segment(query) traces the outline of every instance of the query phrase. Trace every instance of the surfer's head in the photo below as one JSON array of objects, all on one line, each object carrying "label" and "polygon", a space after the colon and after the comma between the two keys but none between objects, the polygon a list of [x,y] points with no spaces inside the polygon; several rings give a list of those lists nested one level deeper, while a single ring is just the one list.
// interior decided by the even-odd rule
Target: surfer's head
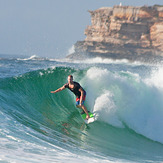
[{"label": "surfer's head", "polygon": [[68,83],[73,83],[73,77],[74,76],[70,75],[68,77]]}]

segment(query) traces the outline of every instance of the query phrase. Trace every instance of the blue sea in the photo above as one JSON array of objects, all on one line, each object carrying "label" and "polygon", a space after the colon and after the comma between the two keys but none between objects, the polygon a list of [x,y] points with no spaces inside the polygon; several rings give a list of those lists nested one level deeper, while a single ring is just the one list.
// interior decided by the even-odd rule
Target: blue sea
[{"label": "blue sea", "polygon": [[[24,163],[29,162],[33,163],[66,162],[82,162],[108,163],[117,162],[133,162],[148,163],[163,162],[163,63],[152,63],[130,62],[127,60],[116,60],[96,58],[82,61],[71,61],[67,59],[58,59],[44,58],[36,56],[26,57],[22,57],[14,55],[0,55],[0,162],[5,163]],[[50,91],[55,90],[67,83],[67,75],[74,75],[74,80],[80,83],[87,93],[85,104],[89,111],[93,112],[95,116],[95,122],[86,125],[80,115],[80,110],[75,107],[75,96],[67,89],[56,94],[51,94]]]}]

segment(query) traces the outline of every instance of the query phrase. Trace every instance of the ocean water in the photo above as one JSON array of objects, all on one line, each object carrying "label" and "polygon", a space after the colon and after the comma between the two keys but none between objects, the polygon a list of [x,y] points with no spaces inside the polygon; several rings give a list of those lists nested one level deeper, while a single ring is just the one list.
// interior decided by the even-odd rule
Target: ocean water
[{"label": "ocean water", "polygon": [[[163,68],[162,64],[148,64],[136,62],[131,64],[128,60],[117,61],[97,58],[89,60],[83,62],[42,58],[35,56],[28,57],[8,56],[0,55],[0,152],[0,162],[14,163],[31,162],[37,163],[44,162],[113,162],[163,162]],[[55,90],[67,82],[67,77],[70,73],[74,76],[74,80],[80,83],[87,92],[86,102],[85,103],[88,109],[95,114],[96,122],[86,125],[83,121],[80,115],[80,111],[75,106],[75,97],[69,90],[65,90],[56,94],[51,94],[50,91]]]}]

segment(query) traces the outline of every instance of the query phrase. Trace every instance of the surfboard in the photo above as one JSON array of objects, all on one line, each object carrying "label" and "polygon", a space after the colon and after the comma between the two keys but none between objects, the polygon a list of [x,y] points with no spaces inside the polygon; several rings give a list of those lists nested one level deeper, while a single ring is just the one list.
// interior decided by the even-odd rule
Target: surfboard
[{"label": "surfboard", "polygon": [[82,112],[81,115],[81,116],[86,124],[87,124],[91,123],[95,121],[93,113],[92,113],[88,111],[88,113],[90,116],[90,117],[87,121],[86,116],[87,116],[86,113]]}]

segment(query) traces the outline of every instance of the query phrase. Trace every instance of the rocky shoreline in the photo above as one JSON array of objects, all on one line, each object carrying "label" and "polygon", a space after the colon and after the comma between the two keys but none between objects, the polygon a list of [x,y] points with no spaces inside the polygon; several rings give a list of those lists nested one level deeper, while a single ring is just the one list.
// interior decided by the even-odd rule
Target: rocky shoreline
[{"label": "rocky shoreline", "polygon": [[74,45],[75,49],[74,53],[66,57],[72,59],[82,59],[96,57],[116,59],[127,59],[131,61],[139,60],[142,61],[149,61],[155,59],[162,59],[163,55],[163,6],[155,5],[150,7],[146,6],[141,7],[123,6],[105,7],[98,9],[94,11],[89,11],[91,15],[91,25],[86,27],[85,31],[86,39],[83,41],[79,41]]}]

